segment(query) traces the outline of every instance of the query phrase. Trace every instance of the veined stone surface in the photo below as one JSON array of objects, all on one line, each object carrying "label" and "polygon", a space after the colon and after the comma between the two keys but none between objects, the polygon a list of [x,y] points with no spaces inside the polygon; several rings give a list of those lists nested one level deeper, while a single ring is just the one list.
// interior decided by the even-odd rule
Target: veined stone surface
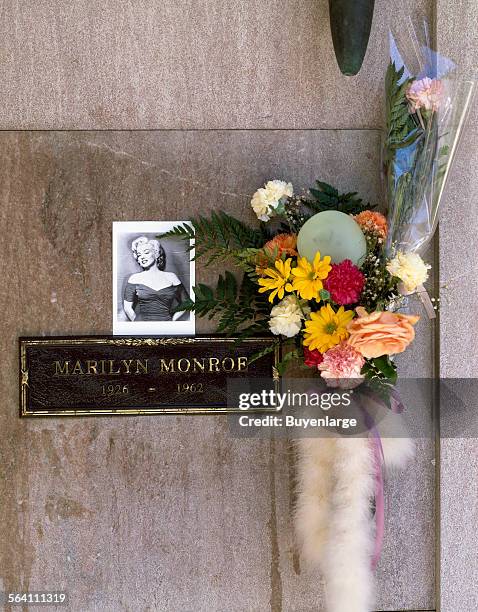
[{"label": "veined stone surface", "polygon": [[[478,113],[475,99],[463,140],[457,154],[456,164],[446,195],[440,226],[440,282],[441,304],[440,339],[440,374],[442,378],[478,378],[478,348],[474,323],[478,316],[478,284],[477,280],[478,258],[477,244],[478,220],[476,212],[476,202],[478,198],[478,170],[477,129]],[[474,438],[448,438],[441,441],[441,612],[478,610],[478,537],[476,527],[478,520],[478,440]],[[453,3],[437,0],[437,27],[439,52],[452,58],[458,64],[464,78],[476,77],[476,67],[478,59],[478,40],[473,25],[478,17],[478,5],[472,0],[461,0]]]},{"label": "veined stone surface", "polygon": [[[92,334],[111,331],[111,223],[115,220],[172,220],[221,208],[253,223],[249,202],[252,192],[269,177],[291,180],[298,192],[318,177],[359,193],[374,202],[379,202],[379,135],[377,131],[242,131],[168,132],[0,133],[0,230],[4,238],[2,264],[5,307],[1,345],[4,362],[0,371],[3,400],[0,413],[0,497],[3,517],[0,529],[0,589],[40,590],[47,587],[70,592],[70,609],[77,612],[130,610],[296,612],[323,609],[324,595],[320,578],[301,566],[293,541],[294,457],[288,441],[232,439],[224,417],[165,417],[19,420],[18,415],[17,340],[19,335]],[[385,545],[378,573],[378,610],[434,609],[433,584],[434,526],[432,444],[419,442],[416,460],[406,472],[386,476],[387,519]],[[431,372],[430,329],[423,319],[414,349],[417,360],[409,374],[427,376]],[[211,282],[217,272],[197,268],[198,281]],[[211,331],[212,325],[199,321],[198,332]]]},{"label": "veined stone surface", "polygon": [[[388,27],[396,24],[399,15],[398,6],[390,0],[377,0],[370,41],[362,70],[356,78],[344,77],[337,66],[330,34],[328,0],[200,0],[122,1],[2,0],[0,15],[0,129],[78,129],[331,128],[370,128],[380,126],[382,115],[382,75],[387,63]],[[431,16],[432,0],[406,0],[399,5],[404,14],[417,10]]]}]

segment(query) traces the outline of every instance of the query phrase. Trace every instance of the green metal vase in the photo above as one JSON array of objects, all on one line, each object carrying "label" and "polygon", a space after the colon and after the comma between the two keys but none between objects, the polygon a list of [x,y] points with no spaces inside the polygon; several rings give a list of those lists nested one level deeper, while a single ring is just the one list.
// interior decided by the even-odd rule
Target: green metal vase
[{"label": "green metal vase", "polygon": [[362,65],[370,36],[375,0],[329,0],[330,22],[333,42],[335,53],[340,70],[345,75],[352,76],[358,73]]}]

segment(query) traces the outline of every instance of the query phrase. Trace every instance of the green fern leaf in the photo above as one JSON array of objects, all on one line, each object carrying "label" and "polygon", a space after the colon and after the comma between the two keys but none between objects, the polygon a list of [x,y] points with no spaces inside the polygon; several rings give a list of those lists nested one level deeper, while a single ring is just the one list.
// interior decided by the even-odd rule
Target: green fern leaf
[{"label": "green fern leaf", "polygon": [[375,207],[368,203],[364,203],[362,199],[358,197],[357,192],[351,192],[340,194],[337,190],[326,183],[316,180],[316,184],[321,190],[323,186],[327,191],[318,190],[320,189],[311,188],[309,192],[312,198],[305,201],[306,206],[313,212],[321,212],[327,210],[337,210],[349,214],[357,214],[365,210],[369,210]]},{"label": "green fern leaf", "polygon": [[201,215],[191,220],[192,227],[187,224],[180,224],[169,231],[161,234],[157,238],[165,238],[172,237],[179,238],[189,241],[195,238],[195,259],[208,255],[207,266],[219,259],[229,259],[231,251],[249,248],[260,248],[265,242],[263,228],[255,229],[250,227],[241,221],[222,211],[217,213],[212,211],[210,218]]},{"label": "green fern leaf", "polygon": [[322,191],[323,192],[328,195],[334,198],[338,198],[339,194],[338,190],[332,186],[324,182],[317,180],[316,183]]},{"label": "green fern leaf", "polygon": [[270,344],[268,345],[263,349],[257,352],[252,355],[248,362],[250,364],[275,351],[279,342],[275,342],[277,343]]}]

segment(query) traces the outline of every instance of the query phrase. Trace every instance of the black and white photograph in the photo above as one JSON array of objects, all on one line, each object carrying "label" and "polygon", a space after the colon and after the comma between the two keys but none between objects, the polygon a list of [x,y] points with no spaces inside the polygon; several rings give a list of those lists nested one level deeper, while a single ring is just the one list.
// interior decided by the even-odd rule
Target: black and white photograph
[{"label": "black and white photograph", "polygon": [[189,298],[193,298],[194,271],[193,251],[189,250],[187,242],[175,237],[157,238],[161,234],[186,221],[113,222],[113,331],[114,335],[193,335],[195,331],[195,321],[193,312],[177,310],[178,306]]}]

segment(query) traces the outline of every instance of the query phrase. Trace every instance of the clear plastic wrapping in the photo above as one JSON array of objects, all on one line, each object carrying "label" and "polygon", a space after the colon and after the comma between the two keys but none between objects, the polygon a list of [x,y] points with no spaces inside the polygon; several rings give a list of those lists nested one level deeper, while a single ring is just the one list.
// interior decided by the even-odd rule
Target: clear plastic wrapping
[{"label": "clear plastic wrapping", "polygon": [[454,63],[432,50],[427,21],[414,21],[409,17],[396,34],[390,33],[391,63],[386,76],[386,129],[382,156],[388,213],[389,230],[386,247],[387,255],[392,256],[398,251],[423,253],[434,234],[446,184],[475,90],[475,78],[464,78]]}]

